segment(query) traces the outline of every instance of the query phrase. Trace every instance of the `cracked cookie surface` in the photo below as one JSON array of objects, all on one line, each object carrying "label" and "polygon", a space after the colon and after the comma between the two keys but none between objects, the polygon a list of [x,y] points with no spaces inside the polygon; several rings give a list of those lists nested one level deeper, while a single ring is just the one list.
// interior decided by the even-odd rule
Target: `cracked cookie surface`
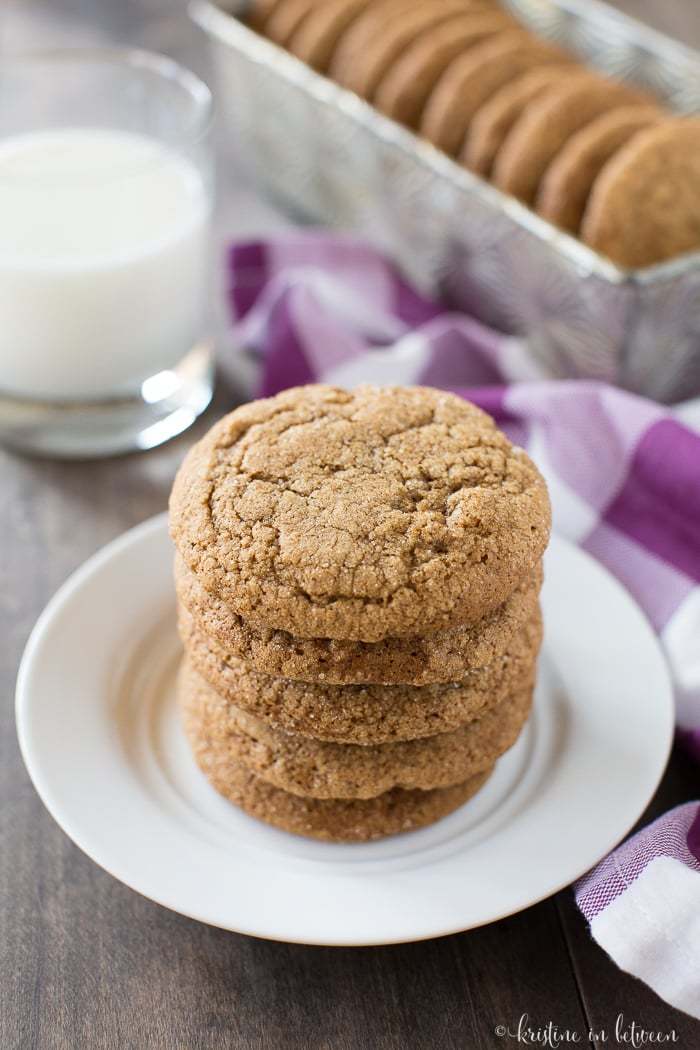
[{"label": "cracked cookie surface", "polygon": [[284,631],[253,624],[241,617],[220,599],[205,590],[180,557],[175,558],[175,585],[181,609],[191,617],[196,634],[208,637],[223,650],[226,658],[240,659],[257,672],[289,679],[330,684],[397,684],[420,685],[457,681],[473,670],[481,668],[501,658],[517,633],[538,614],[538,597],[542,581],[542,567],[538,565],[533,575],[520,583],[504,604],[474,625],[460,626],[421,637],[387,638],[374,643],[321,638],[300,639]]},{"label": "cracked cookie surface", "polygon": [[285,391],[273,398],[246,404],[224,418],[190,451],[178,473],[171,498],[171,531],[177,550],[205,589],[221,598],[246,620],[305,638],[321,637],[373,642],[389,637],[424,634],[478,621],[504,602],[522,579],[533,573],[549,537],[550,509],[544,481],[524,451],[513,446],[485,413],[454,395],[428,388],[360,387],[351,392],[317,384]]},{"label": "cracked cookie surface", "polygon": [[452,786],[489,769],[500,756],[514,744],[529,714],[532,700],[533,673],[525,684],[474,720],[459,729],[421,739],[371,745],[330,743],[275,729],[249,713],[221,699],[186,660],[179,676],[179,700],[186,715],[200,719],[203,732],[209,741],[224,748],[234,763],[241,764],[265,780],[293,794],[320,799],[370,799],[394,788],[429,790]]},{"label": "cracked cookie surface", "polygon": [[372,745],[428,737],[455,729],[478,717],[532,680],[542,635],[541,617],[537,615],[515,637],[504,654],[482,669],[473,671],[460,681],[422,686],[400,685],[335,685],[294,681],[256,672],[199,632],[184,609],[180,612],[180,631],[189,663],[219,696],[221,711],[230,703],[277,729],[315,739],[343,744]]}]

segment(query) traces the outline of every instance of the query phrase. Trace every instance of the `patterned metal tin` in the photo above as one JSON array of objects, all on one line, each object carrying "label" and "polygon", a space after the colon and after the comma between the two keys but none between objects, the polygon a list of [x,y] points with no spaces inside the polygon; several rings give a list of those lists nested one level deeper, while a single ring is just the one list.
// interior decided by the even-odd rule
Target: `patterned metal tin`
[{"label": "patterned metal tin", "polygon": [[[389,250],[415,282],[504,331],[527,340],[532,376],[592,378],[607,381],[664,401],[679,400],[700,392],[700,253],[642,270],[625,271],[543,220],[357,97],[320,75],[207,0],[193,0],[192,17],[212,38],[220,104],[240,145],[268,191],[307,218],[366,235]],[[572,49],[601,70],[654,89],[678,111],[700,112],[700,55],[593,0],[510,0],[509,6],[526,25]],[[244,0],[234,10],[245,10]]]}]

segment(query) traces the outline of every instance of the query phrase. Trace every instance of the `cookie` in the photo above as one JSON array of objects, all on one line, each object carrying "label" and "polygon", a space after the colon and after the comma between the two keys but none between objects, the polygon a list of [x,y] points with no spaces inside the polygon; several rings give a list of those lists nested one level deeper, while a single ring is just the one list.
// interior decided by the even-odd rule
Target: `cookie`
[{"label": "cookie", "polygon": [[303,637],[370,641],[427,633],[478,621],[501,605],[522,580],[532,575],[549,539],[550,511],[545,482],[525,452],[512,444],[483,411],[454,395],[424,387],[409,388],[361,386],[352,391],[319,385],[291,389],[271,398],[244,405],[219,421],[189,452],[175,479],[170,502],[171,532],[176,548],[207,591],[222,598],[242,618]]},{"label": "cookie", "polygon": [[198,631],[187,611],[181,608],[179,618],[180,633],[190,665],[222,697],[222,703],[233,704],[275,728],[334,743],[366,745],[421,738],[452,730],[467,723],[501,701],[531,679],[542,637],[541,618],[538,614],[517,634],[503,655],[482,669],[473,671],[460,681],[423,686],[370,684],[366,685],[333,685],[326,683],[310,683],[276,677],[254,671],[242,660],[231,655],[215,641]]},{"label": "cookie", "polygon": [[567,61],[567,55],[559,49],[534,37],[523,29],[514,29],[482,44],[459,56],[449,63],[435,85],[423,113],[419,131],[436,146],[453,155],[458,153],[462,147],[472,120],[482,105],[501,87],[528,69],[549,63],[561,64]]},{"label": "cookie", "polygon": [[423,685],[461,680],[470,672],[501,659],[516,635],[538,615],[538,596],[542,579],[541,567],[518,587],[503,605],[473,627],[460,627],[421,638],[388,639],[375,643],[350,642],[330,639],[298,639],[286,632],[257,626],[242,619],[223,602],[206,591],[178,556],[175,565],[175,580],[179,603],[191,614],[194,630],[217,641],[229,660],[242,660],[252,669],[266,674],[304,681],[338,684],[398,684]]},{"label": "cookie", "polygon": [[538,66],[508,82],[500,88],[476,111],[468,129],[462,153],[462,161],[469,169],[486,178],[490,175],[494,159],[507,135],[527,105],[552,85],[564,82],[571,74],[572,66],[554,64],[550,66]]},{"label": "cookie", "polygon": [[622,146],[642,130],[658,123],[662,118],[662,112],[656,107],[631,106],[617,108],[597,118],[571,137],[546,170],[536,198],[536,210],[544,218],[563,229],[574,234],[578,233],[589,195],[595,180],[605,164]]},{"label": "cookie", "polygon": [[682,118],[668,121],[638,133],[607,162],[594,182],[581,224],[581,238],[594,249],[606,255],[621,267],[631,268],[648,266],[700,248],[700,119]]},{"label": "cookie", "polygon": [[601,115],[619,106],[653,104],[650,98],[620,83],[604,79],[591,73],[583,72],[571,77],[568,83],[551,88],[527,107],[508,135],[495,160],[492,176],[496,186],[529,205],[533,205],[545,171],[572,135]]},{"label": "cookie", "polygon": [[292,35],[288,45],[290,52],[313,68],[325,72],[331,62],[334,50],[343,32],[367,7],[371,0],[327,0],[324,4],[314,8]]},{"label": "cookie", "polygon": [[372,100],[376,89],[389,66],[409,46],[431,27],[439,24],[454,16],[455,8],[441,0],[424,0],[419,4],[398,13],[382,26],[381,32],[377,32],[368,42],[364,50],[356,54],[354,61],[345,63],[342,59],[340,48],[338,62],[333,61],[330,71],[340,84],[368,100]]},{"label": "cookie", "polygon": [[362,63],[365,53],[397,22],[402,22],[417,10],[441,8],[446,18],[452,12],[493,9],[493,0],[435,0],[427,2],[423,0],[375,0],[352,24],[342,35],[335,50],[329,68],[329,75],[344,86],[353,86],[358,64]]},{"label": "cookie", "polygon": [[264,34],[280,46],[287,47],[293,36],[302,25],[309,14],[316,8],[321,8],[326,0],[279,0],[265,21],[264,26]]},{"label": "cookie", "polygon": [[331,842],[365,842],[428,826],[456,810],[478,792],[488,779],[491,771],[478,774],[463,784],[432,791],[395,789],[370,800],[322,800],[305,798],[283,791],[257,776],[243,766],[232,763],[224,749],[217,751],[200,742],[195,728],[189,725],[188,730],[198,764],[212,786],[222,795],[249,815],[278,828],[298,835]]},{"label": "cookie", "polygon": [[514,25],[512,19],[503,12],[493,12],[459,14],[427,30],[417,39],[390,65],[381,79],[373,96],[376,107],[391,118],[410,127],[417,126],[430,93],[448,63],[458,55],[469,52],[474,46]]},{"label": "cookie", "polygon": [[185,662],[181,670],[178,685],[179,700],[185,719],[198,721],[203,735],[212,747],[225,750],[233,764],[242,765],[261,778],[281,789],[306,798],[331,799],[370,799],[395,788],[428,790],[452,786],[489,769],[500,756],[514,744],[529,714],[532,700],[532,681],[464,727],[419,740],[365,746],[324,742],[279,730],[226,702]]},{"label": "cookie", "polygon": [[247,24],[258,32],[264,32],[264,28],[267,21],[275,9],[282,0],[253,0],[245,14],[245,20]]}]

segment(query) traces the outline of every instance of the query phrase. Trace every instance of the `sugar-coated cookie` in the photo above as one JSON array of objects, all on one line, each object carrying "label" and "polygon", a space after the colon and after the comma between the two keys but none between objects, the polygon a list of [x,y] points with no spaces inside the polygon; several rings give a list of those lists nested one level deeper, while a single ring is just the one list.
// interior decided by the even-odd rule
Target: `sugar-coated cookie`
[{"label": "sugar-coated cookie", "polygon": [[220,696],[222,704],[229,703],[288,733],[296,732],[311,738],[345,744],[380,744],[420,738],[449,731],[467,723],[523,687],[532,677],[542,636],[541,617],[537,613],[512,640],[503,654],[484,667],[470,672],[460,681],[420,686],[389,684],[363,684],[335,685],[321,680],[314,683],[281,678],[253,670],[244,660],[230,654],[216,641],[198,631],[190,615],[181,607],[179,617],[180,633],[190,664]]},{"label": "sugar-coated cookie", "polygon": [[323,72],[328,68],[338,41],[344,32],[371,2],[371,0],[327,0],[324,4],[315,7],[292,35],[288,45],[290,52],[313,68]]},{"label": "sugar-coated cookie", "polygon": [[205,590],[179,556],[175,559],[175,583],[180,605],[191,617],[194,631],[217,642],[220,649],[219,658],[243,660],[251,669],[265,674],[303,681],[337,684],[396,684],[425,685],[463,680],[470,672],[502,660],[517,634],[538,615],[538,596],[542,580],[541,567],[519,585],[502,606],[473,626],[461,626],[421,637],[389,638],[373,643],[320,638],[301,639],[283,631],[252,624],[238,615],[223,601]]},{"label": "sugar-coated cookie", "polygon": [[463,784],[431,791],[396,789],[368,800],[324,800],[305,798],[286,792],[257,776],[245,767],[232,763],[224,749],[212,749],[202,742],[196,727],[189,723],[186,727],[196,759],[203,773],[218,792],[251,816],[283,830],[299,835],[332,842],[363,842],[413,830],[429,825],[446,816],[468,801],[486,783],[491,771],[478,774]]},{"label": "sugar-coated cookie", "polygon": [[320,799],[370,799],[395,788],[428,790],[455,785],[489,769],[500,756],[514,744],[529,714],[532,700],[532,674],[523,687],[464,726],[451,731],[420,739],[365,746],[321,741],[276,729],[260,719],[222,699],[186,660],[181,669],[178,686],[180,703],[185,718],[197,721],[211,749],[224,749],[234,764],[240,764],[270,783],[293,794]]},{"label": "sugar-coated cookie", "polygon": [[279,45],[287,47],[292,38],[304,21],[314,9],[323,6],[325,0],[278,0],[264,23],[264,34]]},{"label": "sugar-coated cookie", "polygon": [[700,119],[680,118],[640,131],[608,161],[594,182],[581,225],[581,238],[596,250],[606,255],[621,267],[632,268],[648,266],[687,252],[700,250]]},{"label": "sugar-coated cookie", "polygon": [[492,176],[495,183],[500,189],[533,206],[544,173],[571,136],[593,120],[619,106],[653,104],[649,97],[625,85],[588,72],[583,72],[574,76],[566,83],[551,87],[527,107],[508,135],[495,160]]},{"label": "sugar-coated cookie", "polygon": [[275,9],[283,0],[252,0],[246,11],[245,19],[247,23],[258,32],[264,32],[266,23]]},{"label": "sugar-coated cookie", "polygon": [[590,191],[599,173],[608,160],[626,143],[642,130],[658,123],[664,116],[657,107],[626,106],[614,109],[600,116],[571,137],[545,171],[535,202],[537,212],[552,223],[574,234],[578,233]]},{"label": "sugar-coated cookie", "polygon": [[471,170],[485,177],[489,178],[494,160],[507,135],[528,104],[543,93],[551,85],[564,82],[571,75],[572,65],[553,64],[537,66],[509,81],[493,93],[475,113],[469,127],[461,155],[462,162]]},{"label": "sugar-coated cookie", "polygon": [[458,55],[467,53],[478,44],[513,26],[513,20],[502,11],[457,13],[449,19],[428,29],[417,39],[387,68],[378,85],[373,97],[378,109],[399,122],[411,127],[417,126],[430,93],[447,65]]},{"label": "sugar-coated cookie", "polygon": [[[329,75],[338,82],[355,89],[356,70],[363,61],[363,57],[385,33],[412,16],[413,12],[437,9],[437,20],[441,14],[446,18],[453,12],[463,12],[467,10],[494,10],[494,0],[374,0],[341,36],[329,67]],[[428,24],[433,24],[429,17]]]},{"label": "sugar-coated cookie", "polygon": [[566,62],[567,54],[547,43],[539,40],[523,29],[515,28],[460,55],[447,65],[437,83],[425,108],[420,129],[422,134],[438,147],[451,154],[458,154],[462,149],[472,121],[479,109],[499,88],[535,65]]},{"label": "sugar-coated cookie", "polygon": [[525,452],[514,446],[483,411],[454,395],[428,388],[361,386],[352,391],[316,384],[286,391],[274,397],[244,405],[219,421],[188,454],[175,479],[170,504],[171,535],[180,554],[205,589],[221,598],[246,620],[300,636],[370,641],[428,633],[480,620],[504,602],[520,582],[533,574],[549,539],[550,509],[545,482]]},{"label": "sugar-coated cookie", "polygon": [[382,27],[355,56],[352,61],[343,60],[343,41],[338,46],[338,59],[331,64],[331,73],[341,84],[366,99],[372,100],[379,83],[393,62],[415,41],[431,27],[446,21],[455,14],[455,7],[444,0],[422,0],[419,4],[404,11],[398,11],[388,20],[383,20],[377,11],[377,21]]}]

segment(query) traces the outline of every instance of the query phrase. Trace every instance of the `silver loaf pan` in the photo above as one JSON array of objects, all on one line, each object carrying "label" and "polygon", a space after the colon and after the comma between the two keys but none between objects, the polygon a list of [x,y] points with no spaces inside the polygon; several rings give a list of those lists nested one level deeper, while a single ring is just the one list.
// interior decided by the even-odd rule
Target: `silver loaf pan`
[{"label": "silver loaf pan", "polygon": [[[228,12],[206,0],[193,0],[190,14],[211,38],[220,106],[231,132],[265,190],[308,219],[363,234],[390,252],[416,284],[504,331],[526,339],[534,376],[601,379],[663,401],[679,400],[700,392],[700,252],[642,270],[624,271],[463,168],[446,155],[251,30],[234,16],[245,12],[246,0],[228,0]],[[593,0],[512,0],[507,4],[524,24],[571,49],[600,70],[652,89],[679,112],[700,112],[700,55]]]}]

